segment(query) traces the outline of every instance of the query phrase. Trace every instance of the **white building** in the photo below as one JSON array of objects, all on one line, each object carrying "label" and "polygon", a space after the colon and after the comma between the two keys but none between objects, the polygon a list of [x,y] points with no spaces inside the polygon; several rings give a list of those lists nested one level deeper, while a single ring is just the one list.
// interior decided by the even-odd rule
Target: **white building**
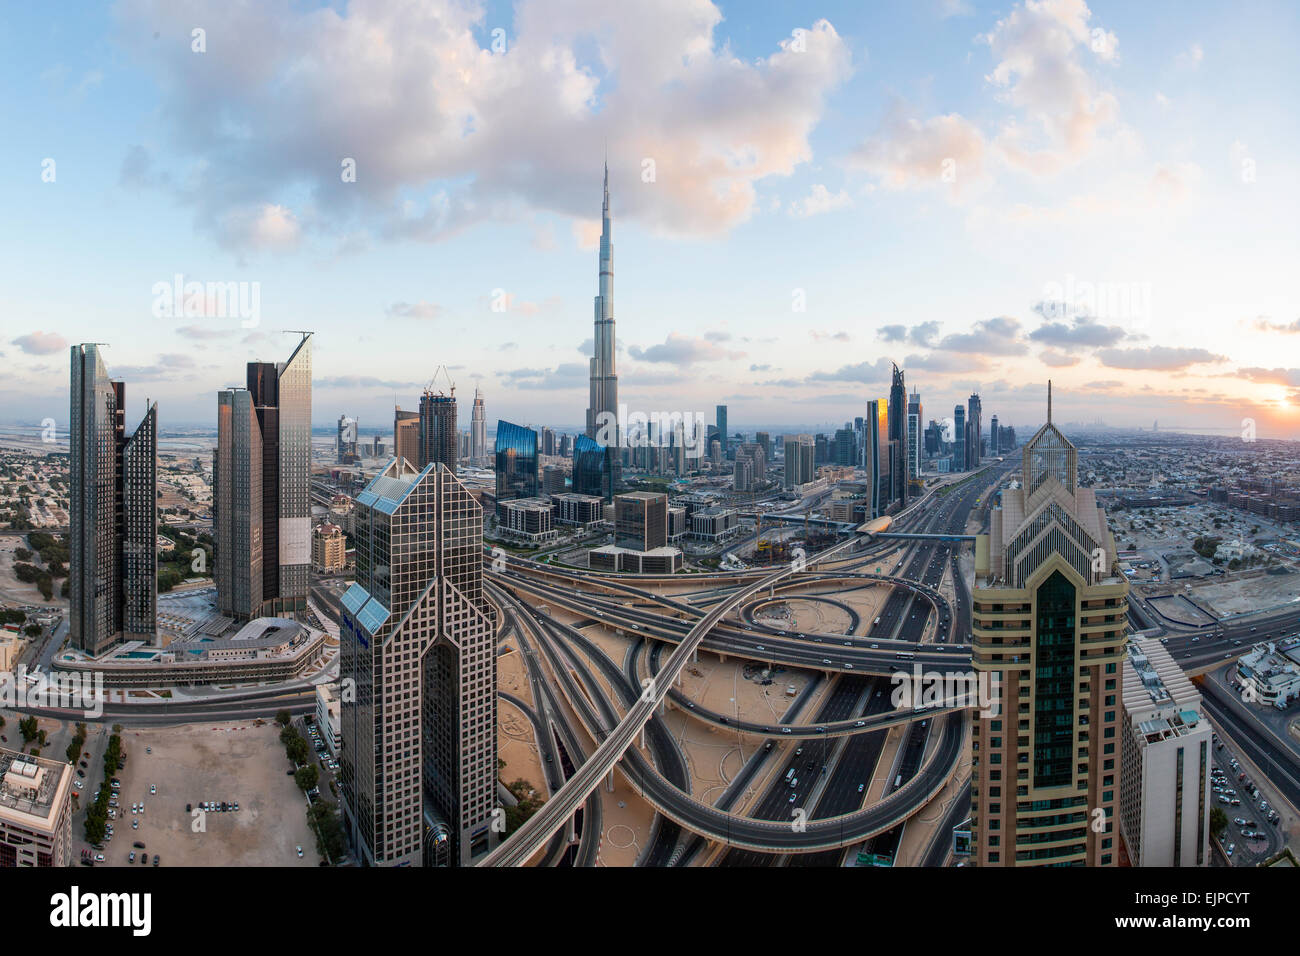
[{"label": "white building", "polygon": [[324,743],[331,756],[338,757],[338,745],[340,730],[340,716],[338,688],[335,684],[324,683],[316,685],[316,723]]},{"label": "white building", "polygon": [[1214,802],[1210,781],[1213,730],[1202,712],[1202,698],[1166,649],[1155,640],[1133,639],[1127,646],[1128,658],[1123,664],[1120,799],[1121,832],[1133,865],[1147,867],[1186,867],[1210,865],[1210,812]]}]

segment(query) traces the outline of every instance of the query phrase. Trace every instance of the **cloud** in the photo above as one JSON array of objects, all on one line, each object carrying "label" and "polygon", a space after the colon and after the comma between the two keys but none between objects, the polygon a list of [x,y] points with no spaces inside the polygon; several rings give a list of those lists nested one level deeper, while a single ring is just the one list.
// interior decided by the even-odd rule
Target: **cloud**
[{"label": "cloud", "polygon": [[1100,350],[1096,354],[1103,365],[1119,369],[1172,371],[1183,370],[1193,365],[1215,363],[1226,361],[1226,356],[1214,354],[1205,349],[1153,346],[1146,348],[1118,349],[1114,348]]},{"label": "cloud", "polygon": [[815,341],[829,341],[846,342],[850,341],[851,337],[846,331],[839,331],[815,330],[809,330],[810,337]]},{"label": "cloud", "polygon": [[403,390],[421,388],[427,383],[420,381],[407,381],[360,375],[342,375],[340,376],[318,377],[313,379],[313,386],[325,389],[352,390],[365,389]]},{"label": "cloud", "polygon": [[52,332],[36,331],[13,339],[12,343],[28,354],[39,355],[51,354],[63,351],[69,348],[67,341],[61,336]]},{"label": "cloud", "polygon": [[208,340],[228,337],[236,333],[239,329],[232,327],[188,325],[176,328],[176,333],[182,337],[197,340]]},{"label": "cloud", "polygon": [[1071,367],[1079,364],[1081,360],[1079,357],[1065,354],[1051,349],[1047,349],[1039,354],[1039,360],[1050,367]]},{"label": "cloud", "polygon": [[1175,60],[1176,64],[1180,67],[1188,69],[1197,69],[1200,65],[1204,58],[1204,53],[1203,49],[1199,43],[1193,43],[1188,49],[1178,54]]},{"label": "cloud", "polygon": [[905,116],[905,105],[896,101],[876,133],[853,150],[846,161],[850,167],[866,170],[889,188],[898,189],[949,184],[955,192],[963,184],[983,179],[986,146],[983,134],[969,121],[955,113],[923,120]]},{"label": "cloud", "polygon": [[910,328],[900,324],[882,326],[878,331],[878,337],[884,341],[894,343],[906,343],[925,348],[931,347],[934,339],[938,333],[940,325],[937,321],[926,321]]},{"label": "cloud", "polygon": [[815,184],[808,196],[803,199],[794,201],[790,204],[789,211],[790,215],[797,218],[807,218],[851,206],[853,201],[845,190],[832,194],[824,184]]},{"label": "cloud", "polygon": [[561,363],[554,369],[532,368],[520,368],[496,373],[508,386],[528,390],[550,390],[576,388],[589,382],[589,366],[581,363]]},{"label": "cloud", "polygon": [[1300,369],[1250,367],[1237,369],[1237,376],[1257,383],[1300,387]]},{"label": "cloud", "polygon": [[[1124,340],[1126,334],[1125,329],[1119,326],[1103,326],[1087,315],[1075,316],[1073,322],[1048,322],[1029,334],[1029,340],[1048,346],[1067,348],[1096,348],[1113,346]],[[1042,314],[1053,314],[1053,307],[1061,307],[1062,303],[1039,303],[1034,309]]]},{"label": "cloud", "polygon": [[[768,54],[741,59],[715,37],[723,13],[709,0],[652,0],[613,7],[603,0],[519,0],[504,50],[485,48],[490,23],[484,4],[449,1],[304,5],[285,0],[238,5],[213,0],[125,0],[118,8],[120,42],[147,68],[164,97],[156,112],[191,166],[177,195],[195,208],[197,222],[225,242],[280,247],[307,231],[336,232],[360,223],[379,236],[437,240],[484,221],[517,220],[541,211],[590,218],[607,143],[615,214],[673,235],[719,235],[748,219],[756,208],[756,183],[769,176],[787,176],[813,155],[808,137],[823,115],[825,100],[851,73],[850,48],[826,19],[771,39]],[[184,44],[154,43],[155,34],[188,36],[194,22],[207,29],[208,51],[199,58]],[[654,183],[643,182],[643,158],[654,162]],[[355,182],[341,176],[346,159],[355,160]]]},{"label": "cloud", "polygon": [[442,312],[442,308],[439,304],[422,300],[415,303],[408,303],[404,301],[393,303],[385,311],[389,317],[429,320],[437,318]]},{"label": "cloud", "polygon": [[1029,130],[1013,121],[1003,125],[995,141],[1002,156],[1013,166],[1036,175],[1050,175],[1090,153],[1101,131],[1116,121],[1119,107],[1113,95],[1102,90],[1085,65],[1090,56],[1107,63],[1117,60],[1117,36],[1090,24],[1091,12],[1083,0],[1026,0],[980,39],[989,45],[997,63],[986,79],[1003,92],[1003,99],[1018,110],[1028,123]]},{"label": "cloud", "polygon": [[743,357],[743,352],[725,350],[704,338],[695,338],[671,332],[664,343],[653,345],[644,349],[638,346],[632,346],[627,350],[630,356],[641,361],[687,365],[703,361],[715,361],[721,359],[733,359]]},{"label": "cloud", "polygon": [[1300,334],[1300,319],[1287,323],[1275,323],[1266,316],[1259,316],[1250,323],[1250,327],[1258,331],[1285,334]]},{"label": "cloud", "polygon": [[838,381],[846,381],[867,384],[885,383],[891,380],[892,363],[889,359],[881,358],[872,363],[865,361],[850,365],[844,365],[834,371],[815,371],[807,377],[807,382]]},{"label": "cloud", "polygon": [[970,332],[949,334],[943,337],[934,347],[941,350],[968,354],[1014,356],[1026,354],[1030,349],[1019,337],[1021,325],[1017,319],[1002,316],[976,322]]}]

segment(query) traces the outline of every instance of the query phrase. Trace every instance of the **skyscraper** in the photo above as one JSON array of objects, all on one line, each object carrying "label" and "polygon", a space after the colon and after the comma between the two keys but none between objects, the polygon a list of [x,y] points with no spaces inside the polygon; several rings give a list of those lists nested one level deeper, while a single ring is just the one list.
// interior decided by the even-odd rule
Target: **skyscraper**
[{"label": "skyscraper", "polygon": [[1000,711],[976,720],[973,735],[971,830],[974,862],[980,866],[1113,865],[1118,861],[1115,812],[1121,777],[1120,733],[1121,673],[1127,635],[1127,578],[1120,572],[1114,541],[1093,490],[1077,485],[1077,449],[1052,425],[1049,383],[1048,420],[1024,448],[1020,487],[1001,491],[1001,503],[990,512],[990,532],[977,541],[972,605],[972,657],[977,675],[998,675]]},{"label": "skyscraper", "polygon": [[537,497],[539,490],[538,451],[538,435],[531,429],[499,419],[496,431],[495,464],[496,468],[496,498],[498,502],[511,499]]},{"label": "skyscraper", "polygon": [[958,405],[954,407],[953,420],[953,444],[952,471],[966,471],[967,453],[967,442],[968,430],[966,426],[965,411],[964,406]]},{"label": "skyscraper", "polygon": [[1000,454],[999,441],[999,422],[997,414],[991,417],[989,451],[990,455],[995,457]]},{"label": "skyscraper", "polygon": [[359,459],[358,448],[358,431],[359,423],[356,419],[346,415],[341,415],[338,421],[336,447],[338,464],[353,464]]},{"label": "skyscraper", "polygon": [[884,399],[869,400],[864,423],[864,436],[863,465],[869,485],[870,517],[878,517],[886,512],[891,502],[891,490],[893,486],[890,469],[891,463],[889,433],[889,402]]},{"label": "skyscraper", "polygon": [[600,497],[607,501],[613,501],[614,449],[607,448],[585,435],[579,435],[573,447],[572,486],[575,493]]},{"label": "skyscraper", "polygon": [[793,489],[815,478],[815,446],[811,436],[804,434],[798,435],[787,435],[783,437],[784,453],[784,488]]},{"label": "skyscraper", "polygon": [[919,394],[915,388],[908,403],[907,418],[907,434],[908,446],[907,453],[908,475],[909,479],[920,479],[923,442],[923,410]]},{"label": "skyscraper", "polygon": [[157,548],[156,485],[157,403],[149,404],[142,420],[130,438],[125,437],[125,383],[109,379],[97,344],[82,344],[71,348],[69,543],[70,639],[75,648],[96,656],[120,640],[156,641]]},{"label": "skyscraper", "polygon": [[599,291],[594,301],[594,319],[593,356],[590,361],[590,392],[586,423],[586,435],[595,440],[602,422],[608,422],[614,441],[610,443],[613,447],[622,447],[621,437],[617,433],[618,398],[615,365],[615,325],[612,299],[613,285],[612,240],[608,172],[606,163],[604,175],[604,192],[602,212],[602,231],[599,247]]},{"label": "skyscraper", "polygon": [[485,405],[480,391],[476,386],[472,409],[470,437],[470,458],[476,463],[481,465],[487,456],[485,413]]},{"label": "skyscraper", "polygon": [[716,416],[716,426],[721,447],[722,457],[725,460],[728,456],[728,409],[726,405],[717,405],[715,410]]},{"label": "skyscraper", "polygon": [[[225,389],[218,393],[218,440],[214,455],[213,529],[216,546],[216,580],[219,612],[244,620],[263,615],[292,615],[305,612],[311,554],[310,488],[309,483],[311,411],[311,333],[305,333],[289,359],[282,363],[249,362],[247,368],[247,389]],[[260,596],[248,582],[261,564]],[[251,469],[260,469],[260,483],[252,480]]]},{"label": "skyscraper", "polygon": [[972,394],[968,401],[968,413],[966,423],[966,470],[973,470],[979,467],[982,455],[981,406],[980,395]]},{"label": "skyscraper", "polygon": [[359,858],[368,865],[466,865],[489,848],[497,775],[495,632],[493,611],[482,590],[482,514],[478,503],[443,463],[432,463],[418,470],[402,459],[393,459],[356,499],[356,579],[341,599],[340,676],[356,689],[340,703],[342,808],[345,825]]},{"label": "skyscraper", "polygon": [[455,387],[451,384],[449,393],[434,391],[432,387],[426,388],[420,398],[419,413],[419,460],[416,464],[421,468],[431,463],[443,463],[455,475],[458,456],[457,410],[455,396]]},{"label": "skyscraper", "polygon": [[888,437],[891,447],[891,475],[890,500],[906,506],[908,494],[908,464],[907,397],[903,371],[893,364],[892,371],[892,381],[888,406]]},{"label": "skyscraper", "polygon": [[394,415],[394,456],[404,458],[413,466],[419,466],[420,433],[420,416],[418,411],[403,410],[397,405]]}]

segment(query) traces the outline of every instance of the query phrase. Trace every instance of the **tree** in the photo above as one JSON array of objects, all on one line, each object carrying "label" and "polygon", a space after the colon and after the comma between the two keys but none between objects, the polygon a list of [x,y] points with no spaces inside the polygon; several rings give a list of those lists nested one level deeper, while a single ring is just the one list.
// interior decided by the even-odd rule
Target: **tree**
[{"label": "tree", "polygon": [[296,736],[286,747],[286,751],[290,759],[296,764],[303,763],[308,759],[309,753],[309,748],[307,743],[301,736]]},{"label": "tree", "polygon": [[278,711],[275,717],[275,721],[282,727],[287,727],[291,721],[291,714],[287,709],[283,709]]},{"label": "tree", "polygon": [[1210,827],[1212,835],[1217,839],[1221,839],[1227,827],[1228,819],[1226,813],[1219,807],[1212,807],[1210,817]]},{"label": "tree", "polygon": [[28,744],[37,737],[38,731],[38,725],[37,718],[33,716],[23,718],[19,720],[19,731],[23,738],[24,745]]},{"label": "tree", "polygon": [[295,774],[295,781],[301,790],[305,792],[310,790],[315,787],[319,779],[319,770],[315,764],[309,764],[297,770]]},{"label": "tree", "polygon": [[37,624],[29,624],[24,628],[24,632],[28,637],[33,638],[38,637],[42,632],[42,627]]}]

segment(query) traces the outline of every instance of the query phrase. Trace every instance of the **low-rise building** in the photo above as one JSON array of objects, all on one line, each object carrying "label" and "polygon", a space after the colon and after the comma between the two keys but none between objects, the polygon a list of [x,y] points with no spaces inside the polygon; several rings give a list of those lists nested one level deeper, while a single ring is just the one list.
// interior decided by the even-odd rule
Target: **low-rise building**
[{"label": "low-rise building", "polygon": [[551,499],[556,508],[556,516],[559,524],[572,525],[588,530],[604,520],[603,508],[605,503],[603,499],[597,496],[574,493],[553,494]]},{"label": "low-rise building", "polygon": [[593,570],[650,574],[671,574],[681,570],[683,558],[681,550],[675,547],[665,546],[644,551],[609,545],[589,551],[589,568]]},{"label": "low-rise building", "polygon": [[1204,715],[1201,696],[1159,641],[1134,639],[1127,646],[1127,659],[1123,662],[1120,797],[1121,832],[1133,864],[1146,867],[1210,866],[1210,837],[1212,728]]},{"label": "low-rise building", "polygon": [[337,757],[340,737],[340,710],[337,684],[321,683],[316,686],[316,723],[323,742],[331,756]]},{"label": "low-rise building", "polygon": [[1278,652],[1277,644],[1270,642],[1257,645],[1237,661],[1237,672],[1242,684],[1242,698],[1248,702],[1267,704],[1283,710],[1291,700],[1300,699],[1300,668],[1290,655]]},{"label": "low-rise building", "polygon": [[731,537],[739,530],[737,509],[732,508],[710,507],[696,510],[691,516],[691,538],[715,543]]},{"label": "low-rise building", "polygon": [[498,523],[501,530],[510,536],[532,543],[537,543],[553,539],[559,534],[554,527],[552,508],[549,502],[540,498],[517,498],[497,502]]}]

